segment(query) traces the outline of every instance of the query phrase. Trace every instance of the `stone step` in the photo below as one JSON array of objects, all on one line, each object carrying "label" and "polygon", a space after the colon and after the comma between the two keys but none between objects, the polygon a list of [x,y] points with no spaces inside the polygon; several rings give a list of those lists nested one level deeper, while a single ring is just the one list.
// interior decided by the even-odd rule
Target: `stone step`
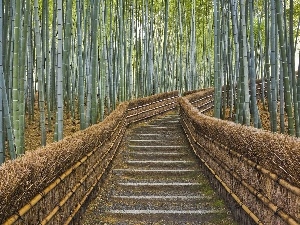
[{"label": "stone step", "polygon": [[171,127],[167,126],[156,126],[155,128],[153,127],[146,126],[138,128],[135,131],[135,135],[137,135],[145,133],[157,133],[163,135],[165,134],[182,135],[182,132],[179,131],[179,129],[182,129],[181,126],[175,127],[176,126]]},{"label": "stone step", "polygon": [[124,159],[129,160],[155,160],[158,158],[161,160],[188,160],[192,158],[189,154],[189,153],[182,151],[173,151],[173,150],[168,152],[156,151],[129,151],[124,153],[123,155]]},{"label": "stone step", "polygon": [[168,168],[172,169],[173,168],[192,169],[196,169],[198,166],[194,161],[190,160],[127,160],[126,163],[129,169],[130,168]]},{"label": "stone step", "polygon": [[145,151],[145,150],[149,151],[153,151],[170,152],[183,151],[186,149],[188,149],[188,146],[184,145],[170,145],[172,144],[166,145],[166,143],[162,145],[158,145],[157,143],[152,143],[152,145],[149,145],[149,143],[144,143],[144,145],[140,145],[140,142],[139,145],[128,145],[128,151],[133,151],[137,152],[138,151]]},{"label": "stone step", "polygon": [[134,195],[129,196],[123,195],[115,195],[110,197],[114,200],[115,200],[119,202],[127,201],[131,201],[135,202],[138,201],[142,202],[143,201],[148,202],[157,201],[164,202],[183,201],[187,202],[192,201],[193,203],[196,201],[201,201],[201,203],[204,201],[210,200],[211,198],[204,195],[138,195],[132,196]]},{"label": "stone step", "polygon": [[188,144],[188,143],[183,141],[179,139],[170,139],[172,138],[171,136],[168,138],[164,137],[153,139],[155,138],[152,138],[134,137],[133,138],[129,140],[130,145],[147,145],[151,144],[156,145],[163,145],[167,143],[169,145],[183,145],[187,146]]},{"label": "stone step", "polygon": [[164,182],[194,182],[198,181],[197,175],[199,174],[199,170],[189,169],[184,170],[168,169],[134,169],[136,170],[130,169],[114,169],[113,174],[118,176],[120,180],[124,181],[139,182],[155,182],[159,181]]},{"label": "stone step", "polygon": [[[130,138],[133,138],[138,139],[136,138],[142,139],[161,140],[165,140],[163,141],[170,140],[174,140],[174,134],[170,133],[160,133],[152,131],[150,134],[150,132],[146,133],[135,133],[130,136]],[[176,135],[176,140],[185,141],[185,136],[181,133]]]},{"label": "stone step", "polygon": [[168,211],[173,210],[179,211],[198,210],[203,210],[207,209],[214,210],[213,202],[209,203],[211,199],[204,196],[198,195],[169,195],[165,196],[159,195],[117,195],[112,197],[110,203],[110,209],[119,210],[164,210]]},{"label": "stone step", "polygon": [[149,168],[135,169],[136,170],[131,169],[127,169],[121,168],[123,169],[114,169],[113,174],[118,176],[119,180],[117,181],[128,182],[202,182],[202,181],[197,175],[199,174],[199,170],[190,169],[186,169],[185,171],[180,172],[174,169],[168,169],[164,168],[160,169]]},{"label": "stone step", "polygon": [[198,183],[186,182],[165,182],[159,181],[161,182],[121,182],[116,184],[115,187],[115,193],[119,195],[121,194],[124,195],[164,195],[162,194],[171,195],[197,195],[201,194],[201,190],[204,186]]},{"label": "stone step", "polygon": [[110,210],[105,213],[101,221],[108,222],[103,224],[147,224],[159,224],[163,225],[168,224],[177,225],[190,224],[188,225],[199,224],[221,224],[215,221],[220,220],[217,218],[226,216],[225,213],[214,210],[185,210],[187,211],[179,210]]}]

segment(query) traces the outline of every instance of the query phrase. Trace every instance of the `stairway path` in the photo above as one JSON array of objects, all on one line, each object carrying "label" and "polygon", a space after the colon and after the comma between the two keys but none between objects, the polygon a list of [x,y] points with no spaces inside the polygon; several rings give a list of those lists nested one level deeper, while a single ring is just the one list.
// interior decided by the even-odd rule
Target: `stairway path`
[{"label": "stairway path", "polygon": [[113,163],[112,168],[100,190],[98,196],[91,203],[82,219],[81,224],[200,224],[234,224],[231,214],[211,188],[209,183],[203,175],[199,165],[199,161],[192,151],[187,141],[180,123],[179,115],[174,112],[172,113],[138,125],[134,127],[126,133],[120,151]]}]

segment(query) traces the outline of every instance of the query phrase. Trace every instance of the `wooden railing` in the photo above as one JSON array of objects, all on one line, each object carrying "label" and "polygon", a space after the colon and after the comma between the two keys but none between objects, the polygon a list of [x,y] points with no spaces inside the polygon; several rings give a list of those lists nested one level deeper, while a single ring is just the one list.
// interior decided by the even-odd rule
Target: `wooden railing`
[{"label": "wooden railing", "polygon": [[103,122],[79,132],[59,142],[50,145],[44,148],[28,153],[23,157],[15,161],[9,162],[0,168],[0,223],[9,224],[26,224],[30,225],[35,224],[65,224],[76,223],[79,217],[89,201],[96,192],[101,181],[109,169],[112,160],[115,156],[128,124],[129,125],[133,123],[165,112],[174,109],[177,104],[178,92],[170,92],[132,101],[119,105],[116,110],[107,117]]}]

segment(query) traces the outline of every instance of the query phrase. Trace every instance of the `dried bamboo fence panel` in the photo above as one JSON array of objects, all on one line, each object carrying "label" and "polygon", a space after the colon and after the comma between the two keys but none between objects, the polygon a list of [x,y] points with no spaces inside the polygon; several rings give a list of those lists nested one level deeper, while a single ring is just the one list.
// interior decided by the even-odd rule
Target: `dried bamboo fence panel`
[{"label": "dried bamboo fence panel", "polygon": [[51,144],[44,148],[41,148],[35,151],[27,152],[25,156],[14,161],[6,162],[0,169],[0,223],[9,224],[66,224],[75,223],[80,216],[91,197],[96,191],[103,176],[107,171],[112,160],[116,154],[124,133],[128,124],[148,118],[176,108],[177,104],[178,92],[172,92],[152,96],[120,104],[115,111],[110,114],[103,122],[76,133],[66,138],[59,142]]},{"label": "dried bamboo fence panel", "polygon": [[[241,215],[239,219],[242,224],[261,224],[300,224],[300,141],[296,138],[264,131],[249,127],[238,125],[234,123],[220,120],[201,114],[198,109],[188,101],[194,101],[198,98],[205,99],[205,95],[210,96],[212,92],[208,91],[206,93],[196,93],[179,100],[180,110],[185,131],[195,152],[207,167],[207,172],[209,177],[217,177],[219,182],[214,181],[218,190],[225,187],[229,190],[228,194],[221,191],[226,199],[231,195],[231,205],[235,212],[242,215],[240,210],[236,211],[236,206],[240,204],[240,208],[245,208],[243,214],[248,214],[253,219],[248,221]],[[234,196],[238,196],[238,201]],[[232,199],[237,200],[232,203]]]}]

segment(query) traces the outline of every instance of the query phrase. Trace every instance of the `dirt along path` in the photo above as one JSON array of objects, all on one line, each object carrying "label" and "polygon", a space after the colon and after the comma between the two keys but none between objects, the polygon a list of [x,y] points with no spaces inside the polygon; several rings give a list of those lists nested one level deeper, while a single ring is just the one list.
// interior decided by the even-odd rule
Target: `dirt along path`
[{"label": "dirt along path", "polygon": [[192,151],[181,127],[179,115],[174,112],[147,122],[139,124],[128,130],[124,138],[119,155],[117,155],[113,163],[112,168],[100,190],[98,196],[90,203],[80,224],[88,225],[95,224],[205,224],[222,224],[227,225],[234,224],[231,213],[226,208],[223,201],[219,198],[211,188],[209,183],[203,175],[199,165],[199,161]]}]

